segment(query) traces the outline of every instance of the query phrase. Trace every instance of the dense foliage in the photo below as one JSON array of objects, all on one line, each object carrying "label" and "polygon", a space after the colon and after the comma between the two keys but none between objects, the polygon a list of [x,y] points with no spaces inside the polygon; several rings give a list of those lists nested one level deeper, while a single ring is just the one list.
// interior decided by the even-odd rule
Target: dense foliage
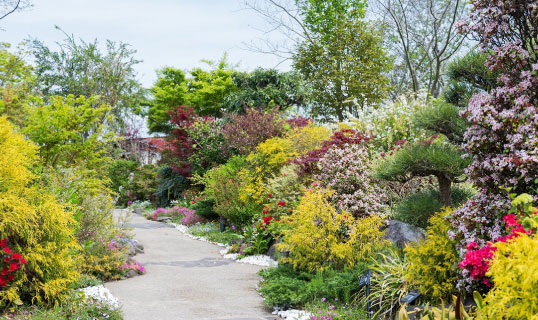
[{"label": "dense foliage", "polygon": [[25,140],[23,136],[15,132],[4,116],[0,120],[0,147],[3,152],[0,155],[0,179],[3,183],[0,189],[0,235],[5,253],[13,252],[21,254],[27,262],[8,286],[0,290],[0,306],[4,307],[25,302],[34,302],[47,305],[60,300],[65,296],[72,282],[77,280],[76,257],[71,253],[79,248],[74,234],[75,222],[71,213],[51,194],[34,182],[35,178],[30,169],[36,162],[36,147],[32,142]]},{"label": "dense foliage", "polygon": [[290,72],[282,73],[274,69],[264,69],[258,68],[249,73],[245,72],[236,72],[232,73],[232,80],[237,90],[230,92],[224,99],[222,108],[228,112],[235,113],[243,113],[246,107],[261,109],[268,111],[277,106],[281,110],[285,110],[291,107],[305,105],[306,95],[302,77],[297,72]]}]

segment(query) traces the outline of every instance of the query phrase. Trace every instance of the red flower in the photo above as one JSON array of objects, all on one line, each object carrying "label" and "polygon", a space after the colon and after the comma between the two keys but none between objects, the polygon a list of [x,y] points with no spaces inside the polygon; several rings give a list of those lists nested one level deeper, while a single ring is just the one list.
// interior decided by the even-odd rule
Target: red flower
[{"label": "red flower", "polygon": [[518,221],[520,220],[516,218],[514,214],[509,214],[505,216],[504,217],[503,219],[507,226],[515,226],[519,225]]},{"label": "red flower", "polygon": [[22,255],[19,253],[15,253],[10,257],[13,259],[19,260],[22,259]]},{"label": "red flower", "polygon": [[4,247],[3,250],[5,253],[11,254],[12,252],[10,248]]},{"label": "red flower", "polygon": [[191,203],[191,204],[195,204],[196,202],[196,200],[193,200]]},{"label": "red flower", "polygon": [[267,196],[270,198],[274,195],[271,193]]},{"label": "red flower", "polygon": [[10,266],[10,270],[8,271],[13,272],[19,269],[19,265],[16,263],[11,263]]},{"label": "red flower", "polygon": [[266,216],[268,217],[264,217],[263,220],[265,224],[269,224],[270,222],[273,218],[272,216]]},{"label": "red flower", "polygon": [[267,214],[270,212],[267,210],[263,210],[262,212],[263,214]]},{"label": "red flower", "polygon": [[5,287],[7,282],[5,278],[4,280],[4,277],[0,277],[0,287],[4,288]]},{"label": "red flower", "polygon": [[24,264],[28,263],[26,262],[28,261],[23,258],[21,258],[20,261],[20,263]]},{"label": "red flower", "polygon": [[281,201],[276,204],[279,206],[284,206],[287,204],[285,202]]},{"label": "red flower", "polygon": [[7,267],[4,267],[1,272],[2,275],[4,276],[8,275],[9,271]]},{"label": "red flower", "polygon": [[7,243],[7,238],[3,238],[5,239],[0,240],[0,247],[6,247]]},{"label": "red flower", "polygon": [[10,282],[14,280],[15,276],[12,274],[11,274],[7,276],[7,281]]},{"label": "red flower", "polygon": [[9,263],[11,260],[11,258],[9,257],[7,257],[4,259],[5,263]]}]

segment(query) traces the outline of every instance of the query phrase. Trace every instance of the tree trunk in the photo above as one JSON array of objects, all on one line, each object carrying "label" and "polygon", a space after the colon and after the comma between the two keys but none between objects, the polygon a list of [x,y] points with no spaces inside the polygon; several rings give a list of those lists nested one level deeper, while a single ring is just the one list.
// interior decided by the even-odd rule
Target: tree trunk
[{"label": "tree trunk", "polygon": [[451,206],[452,203],[451,198],[451,181],[442,175],[438,175],[440,176],[437,176],[439,185],[440,196],[441,200],[441,204],[446,207]]}]

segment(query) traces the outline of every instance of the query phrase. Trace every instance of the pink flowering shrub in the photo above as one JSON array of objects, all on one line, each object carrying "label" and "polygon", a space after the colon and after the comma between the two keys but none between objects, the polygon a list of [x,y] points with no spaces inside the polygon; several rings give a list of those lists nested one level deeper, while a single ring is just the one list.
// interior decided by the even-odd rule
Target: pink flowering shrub
[{"label": "pink flowering shrub", "polygon": [[168,210],[163,208],[157,208],[154,212],[149,215],[148,218],[149,219],[156,221],[159,216],[163,216],[168,215]]},{"label": "pink flowering shrub", "polygon": [[188,226],[203,222],[205,221],[202,217],[198,216],[195,212],[195,210],[189,209],[188,208],[175,206],[172,210],[174,210],[179,214],[177,215],[183,216],[179,221],[180,224],[186,225]]},{"label": "pink flowering shrub", "polygon": [[[156,209],[153,213],[148,216],[147,218],[155,221],[159,217],[163,216],[170,217],[172,221],[177,221],[181,224],[186,225],[194,225],[194,224],[203,222],[206,220],[196,214],[194,210],[184,207],[179,206],[175,206],[169,209],[160,208]],[[197,201],[193,201],[194,204]]]},{"label": "pink flowering shrub", "polygon": [[118,269],[120,271],[124,272],[128,272],[129,270],[133,270],[137,272],[139,274],[145,274],[146,272],[145,268],[138,262],[136,261],[133,261],[126,263],[119,266]]},{"label": "pink flowering shrub", "polygon": [[368,150],[366,146],[358,144],[344,144],[344,145],[332,147],[322,156],[318,163],[319,169],[319,173],[314,175],[315,179],[319,181],[323,187],[336,191],[332,196],[333,203],[340,209],[354,214],[354,216],[362,216],[372,214],[382,214],[385,210],[385,205],[387,201],[387,197],[384,191],[370,174]]},{"label": "pink flowering shrub", "polygon": [[293,161],[294,164],[298,165],[298,169],[297,171],[300,176],[310,175],[318,173],[318,162],[330,148],[333,148],[348,144],[365,144],[372,138],[365,135],[361,132],[353,129],[342,129],[333,133],[332,137],[324,142],[320,148],[311,151]]},{"label": "pink flowering shrub", "polygon": [[[488,249],[479,252],[479,247],[487,247],[488,241],[494,241],[506,233],[503,222],[500,218],[509,206],[510,200],[507,193],[498,187],[512,187],[511,192],[520,193],[530,192],[535,198],[538,184],[538,103],[538,47],[534,44],[538,34],[538,4],[537,0],[525,1],[503,0],[494,1],[486,0],[475,0],[468,21],[458,24],[461,30],[469,33],[480,42],[483,51],[489,53],[487,65],[491,70],[499,74],[499,86],[488,93],[482,91],[471,98],[468,107],[461,113],[471,124],[464,136],[466,156],[474,160],[465,172],[479,190],[478,194],[453,214],[452,221],[455,231],[451,236],[460,240],[461,255],[465,256],[466,266],[470,264],[472,256],[488,257]],[[483,267],[475,269],[464,268],[465,289],[471,290],[470,284],[482,275]]]}]

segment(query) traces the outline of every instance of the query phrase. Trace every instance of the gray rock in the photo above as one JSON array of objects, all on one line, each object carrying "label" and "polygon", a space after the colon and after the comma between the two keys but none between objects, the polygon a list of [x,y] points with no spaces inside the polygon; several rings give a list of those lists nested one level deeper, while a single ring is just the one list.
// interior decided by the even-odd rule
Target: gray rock
[{"label": "gray rock", "polygon": [[156,221],[161,222],[168,222],[172,220],[171,217],[163,216],[159,216],[161,217],[157,217]]},{"label": "gray rock", "polygon": [[137,276],[138,276],[138,272],[134,270],[130,270],[125,274],[125,278],[131,278]]},{"label": "gray rock", "polygon": [[134,246],[136,253],[144,253],[144,246],[142,244],[136,243],[136,245]]},{"label": "gray rock", "polygon": [[396,220],[390,220],[386,229],[385,238],[395,243],[398,247],[403,248],[408,243],[413,242],[417,242],[425,238],[425,232],[421,229],[412,225]]},{"label": "gray rock", "polygon": [[135,247],[131,245],[128,245],[126,252],[127,256],[132,256],[136,255],[137,252],[136,251]]},{"label": "gray rock", "polygon": [[281,251],[277,250],[276,245],[282,242],[281,239],[278,239],[277,241],[272,244],[269,248],[267,252],[267,256],[271,257],[273,260],[278,261],[279,258],[282,257],[287,257],[289,253],[287,252],[279,252]]}]

